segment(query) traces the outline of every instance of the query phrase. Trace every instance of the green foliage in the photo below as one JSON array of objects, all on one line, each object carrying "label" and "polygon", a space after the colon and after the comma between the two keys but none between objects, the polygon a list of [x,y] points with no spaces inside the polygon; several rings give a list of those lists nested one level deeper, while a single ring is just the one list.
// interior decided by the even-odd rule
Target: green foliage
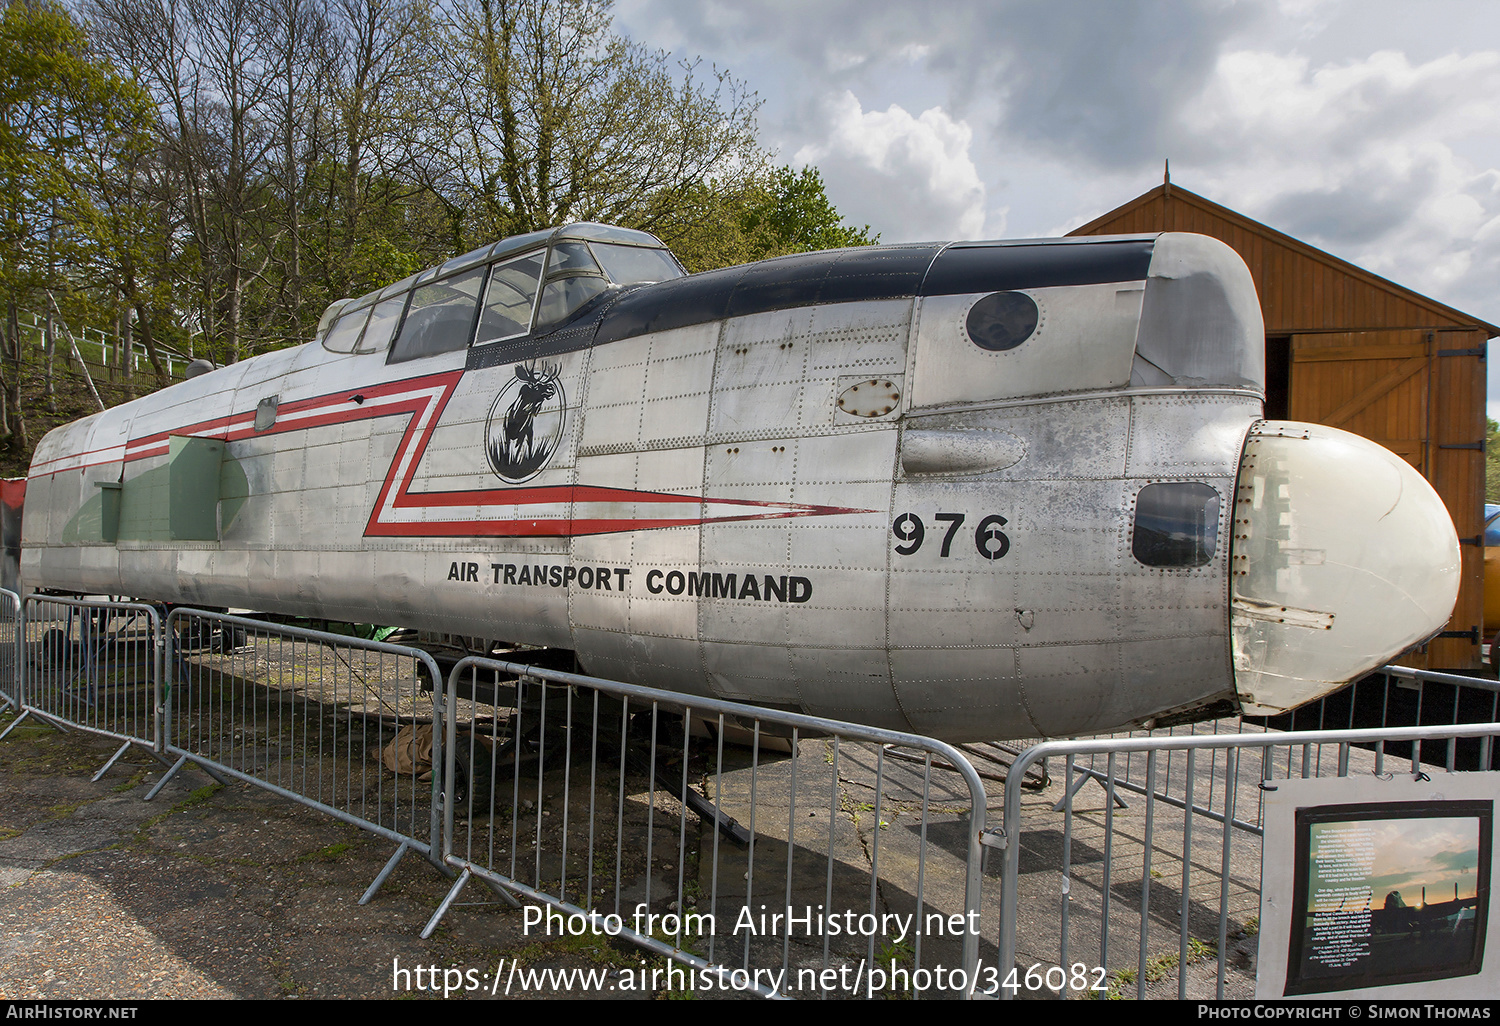
[{"label": "green foliage", "polygon": [[[27,447],[18,380],[43,378],[32,333],[23,354],[16,325],[56,304],[73,331],[128,325],[166,383],[157,348],[223,363],[308,339],[328,303],[378,288],[497,238],[577,220],[603,220],[656,233],[693,272],[797,252],[874,243],[876,234],[843,223],[816,168],[775,167],[754,136],[759,99],[728,72],[641,46],[615,32],[606,0],[370,0],[361,3],[216,5],[155,0],[77,0],[78,19],[52,0],[11,0],[0,18],[0,298],[9,308],[0,312],[0,440],[10,435],[16,460]],[[47,360],[43,391],[52,407],[52,361]]]},{"label": "green foliage", "polygon": [[762,194],[741,213],[741,229],[752,239],[751,248],[754,259],[784,254],[871,245],[878,242],[879,234],[871,235],[869,224],[857,229],[845,224],[829,200],[819,170],[811,165],[795,171],[788,165],[771,172]]},{"label": "green foliage", "polygon": [[663,209],[652,217],[652,231],[668,245],[687,269],[693,273],[745,263],[755,259],[750,239],[743,230],[742,217],[754,188],[727,189],[714,183],[704,183],[669,202],[658,201]]},{"label": "green foliage", "polygon": [[1495,420],[1487,418],[1487,426],[1485,456],[1486,461],[1485,482],[1485,502],[1490,503],[1500,503],[1500,425]]},{"label": "green foliage", "polygon": [[818,168],[809,166],[797,171],[787,166],[768,171],[731,189],[720,183],[705,183],[685,196],[674,197],[677,204],[671,215],[658,218],[653,230],[669,245],[689,270],[695,272],[794,253],[875,244],[880,235],[871,233],[868,225],[858,229],[846,225],[828,198]]},{"label": "green foliage", "polygon": [[64,123],[64,104],[78,71],[76,55],[82,48],[82,36],[65,13],[55,8],[11,2],[0,17],[0,248],[0,286],[12,296],[20,288],[37,285],[38,266],[30,253],[36,237],[45,237],[52,208],[69,194],[63,151],[69,141]]},{"label": "green foliage", "polygon": [[[1136,968],[1124,968],[1117,971],[1110,976],[1105,993],[1090,991],[1087,996],[1091,999],[1123,1000],[1130,996],[1137,978]],[[1178,971],[1179,953],[1173,952],[1148,958],[1145,965],[1145,982],[1149,985],[1166,979]],[[1214,945],[1191,937],[1188,942],[1186,965],[1190,966],[1218,958],[1218,950]]]},{"label": "green foliage", "polygon": [[[30,446],[22,381],[32,374],[30,347],[23,338],[21,314],[60,315],[65,322],[108,322],[128,307],[138,310],[144,319],[159,291],[138,287],[139,275],[159,237],[143,205],[136,202],[140,165],[150,152],[149,103],[138,87],[95,52],[85,31],[63,7],[50,3],[13,0],[0,13],[0,300],[4,305],[4,373],[0,377],[0,436],[6,439],[9,457],[23,458]],[[42,374],[49,407],[55,406],[52,359],[48,358]],[[149,323],[142,325],[149,346]]]},{"label": "green foliage", "polygon": [[[64,9],[50,4],[12,1],[0,16],[0,286],[10,301],[31,302],[35,291],[82,284],[76,273],[80,264],[115,264],[140,250],[140,226],[110,217],[104,209],[121,187],[120,177],[150,144],[145,132],[148,107],[142,92],[92,52],[85,34]],[[64,267],[76,272],[70,281]]]}]

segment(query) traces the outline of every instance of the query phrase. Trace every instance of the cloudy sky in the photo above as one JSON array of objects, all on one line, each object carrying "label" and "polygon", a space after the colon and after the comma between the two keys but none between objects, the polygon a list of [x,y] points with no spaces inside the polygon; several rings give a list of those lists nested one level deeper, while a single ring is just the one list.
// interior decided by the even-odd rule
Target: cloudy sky
[{"label": "cloudy sky", "polygon": [[[1161,183],[1163,159],[1170,159],[1173,182],[1494,324],[1500,321],[1500,4],[1490,0],[965,0],[876,4],[853,0],[616,0],[616,26],[637,41],[726,67],[761,96],[761,135],[783,163],[817,165],[845,219],[879,231],[883,241],[1059,235]],[[1500,417],[1500,360],[1490,359],[1491,416]]]}]

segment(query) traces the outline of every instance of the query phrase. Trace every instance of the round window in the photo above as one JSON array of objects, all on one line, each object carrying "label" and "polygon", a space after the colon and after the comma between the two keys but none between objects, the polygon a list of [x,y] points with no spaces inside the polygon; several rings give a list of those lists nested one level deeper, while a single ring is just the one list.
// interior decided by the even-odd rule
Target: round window
[{"label": "round window", "polygon": [[967,333],[975,344],[986,350],[1001,351],[1012,349],[1026,341],[1035,331],[1040,319],[1040,311],[1034,299],[1024,292],[996,292],[981,299],[970,309],[966,324]]}]

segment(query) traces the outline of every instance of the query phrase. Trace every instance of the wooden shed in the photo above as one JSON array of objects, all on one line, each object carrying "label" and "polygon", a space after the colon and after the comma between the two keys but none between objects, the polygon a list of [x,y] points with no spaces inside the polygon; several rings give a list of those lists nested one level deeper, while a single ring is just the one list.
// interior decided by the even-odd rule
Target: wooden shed
[{"label": "wooden shed", "polygon": [[1474,668],[1481,665],[1485,408],[1485,345],[1500,328],[1419,294],[1168,182],[1076,229],[1074,235],[1185,231],[1216,237],[1233,247],[1249,265],[1261,300],[1266,330],[1267,418],[1316,422],[1358,433],[1403,456],[1427,478],[1446,502],[1461,541],[1463,578],[1453,620],[1414,662],[1433,668]]}]

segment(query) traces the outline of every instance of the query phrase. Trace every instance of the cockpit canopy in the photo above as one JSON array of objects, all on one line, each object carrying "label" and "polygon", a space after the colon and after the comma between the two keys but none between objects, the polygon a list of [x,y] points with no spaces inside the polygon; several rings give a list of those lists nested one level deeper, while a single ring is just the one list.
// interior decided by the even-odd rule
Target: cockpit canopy
[{"label": "cockpit canopy", "polygon": [[359,298],[334,302],[324,313],[314,340],[335,353],[371,353],[389,350],[388,363],[400,362],[545,331],[564,322],[587,302],[610,288],[682,277],[686,272],[668,248],[650,233],[601,224],[580,222],[501,240]]}]

